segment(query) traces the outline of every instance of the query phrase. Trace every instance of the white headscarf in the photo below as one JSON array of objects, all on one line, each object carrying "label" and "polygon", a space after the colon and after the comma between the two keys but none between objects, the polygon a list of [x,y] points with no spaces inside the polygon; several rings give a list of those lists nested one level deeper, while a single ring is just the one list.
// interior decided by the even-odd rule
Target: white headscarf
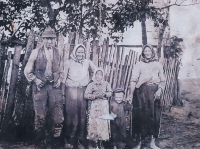
[{"label": "white headscarf", "polygon": [[[104,70],[102,68],[99,68],[95,69],[95,70],[93,74],[92,80],[96,83],[102,83],[100,82],[104,81]],[[103,77],[101,81],[97,81],[95,77],[95,76],[97,72],[97,71],[101,71],[103,76],[101,77]]]},{"label": "white headscarf", "polygon": [[85,54],[85,59],[86,57],[86,49],[84,45],[82,44],[77,44],[74,48],[70,56],[74,61],[81,63],[85,60],[84,59],[80,61],[80,60],[77,59],[76,54],[77,49],[80,47],[84,48]]}]

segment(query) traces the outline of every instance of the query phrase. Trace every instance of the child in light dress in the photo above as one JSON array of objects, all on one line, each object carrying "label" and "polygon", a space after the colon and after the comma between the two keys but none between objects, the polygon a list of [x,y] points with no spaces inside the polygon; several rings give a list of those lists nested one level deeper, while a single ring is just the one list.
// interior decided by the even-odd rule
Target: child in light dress
[{"label": "child in light dress", "polygon": [[88,99],[88,119],[87,130],[88,134],[87,135],[87,139],[90,140],[89,147],[90,148],[102,148],[102,141],[108,141],[110,138],[110,120],[106,118],[109,114],[109,102],[108,98],[112,96],[112,90],[110,84],[103,79],[104,77],[104,72],[102,69],[98,68],[95,72],[93,78],[93,82],[88,84],[84,95],[85,99]]}]

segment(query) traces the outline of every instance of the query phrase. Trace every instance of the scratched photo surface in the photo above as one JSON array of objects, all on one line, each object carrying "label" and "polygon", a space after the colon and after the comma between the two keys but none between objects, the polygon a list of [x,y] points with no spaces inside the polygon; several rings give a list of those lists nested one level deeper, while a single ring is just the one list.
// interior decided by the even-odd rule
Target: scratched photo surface
[{"label": "scratched photo surface", "polygon": [[0,149],[7,149],[200,149],[200,51],[200,0],[0,0]]}]

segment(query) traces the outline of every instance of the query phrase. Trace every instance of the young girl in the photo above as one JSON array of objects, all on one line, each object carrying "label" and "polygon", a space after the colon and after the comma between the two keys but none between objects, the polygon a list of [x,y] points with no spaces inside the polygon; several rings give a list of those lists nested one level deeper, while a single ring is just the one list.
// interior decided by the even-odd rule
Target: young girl
[{"label": "young girl", "polygon": [[107,119],[102,117],[105,117],[109,115],[109,103],[108,98],[111,97],[112,93],[111,87],[109,83],[103,80],[104,76],[104,73],[102,69],[97,69],[94,74],[93,78],[93,82],[88,85],[85,92],[84,97],[89,100],[88,105],[88,124],[87,131],[88,129],[87,139],[92,140],[89,142],[91,142],[90,146],[95,147],[95,142],[101,143],[102,141],[106,141],[110,139],[110,121]]}]

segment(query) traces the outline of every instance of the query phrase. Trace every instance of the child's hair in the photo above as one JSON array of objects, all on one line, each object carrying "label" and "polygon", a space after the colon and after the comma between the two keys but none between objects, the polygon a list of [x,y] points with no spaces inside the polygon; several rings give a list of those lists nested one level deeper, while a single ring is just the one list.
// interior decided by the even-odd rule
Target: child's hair
[{"label": "child's hair", "polygon": [[121,93],[125,94],[125,92],[123,88],[117,88],[113,91],[113,95],[115,95],[115,93]]}]

